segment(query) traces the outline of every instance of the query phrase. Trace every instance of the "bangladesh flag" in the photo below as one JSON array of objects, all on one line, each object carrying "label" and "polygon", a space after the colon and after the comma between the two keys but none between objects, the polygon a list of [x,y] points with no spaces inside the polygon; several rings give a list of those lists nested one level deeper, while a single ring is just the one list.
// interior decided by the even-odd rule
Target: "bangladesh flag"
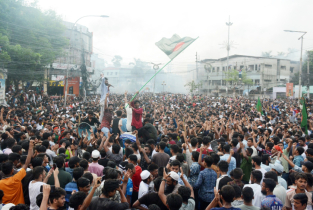
[{"label": "bangladesh flag", "polygon": [[258,96],[258,101],[256,107],[257,111],[261,113],[263,116],[262,106],[261,102]]},{"label": "bangladesh flag", "polygon": [[301,101],[301,102],[303,106],[302,111],[302,117],[301,124],[301,128],[305,128],[305,134],[308,134],[307,125],[307,120],[308,114],[307,116],[307,111],[305,103],[305,99],[303,97]]},{"label": "bangladesh flag", "polygon": [[197,40],[189,37],[184,37],[182,38],[176,34],[174,34],[170,39],[164,38],[163,38],[159,41],[155,43],[170,59],[173,59],[192,43]]}]

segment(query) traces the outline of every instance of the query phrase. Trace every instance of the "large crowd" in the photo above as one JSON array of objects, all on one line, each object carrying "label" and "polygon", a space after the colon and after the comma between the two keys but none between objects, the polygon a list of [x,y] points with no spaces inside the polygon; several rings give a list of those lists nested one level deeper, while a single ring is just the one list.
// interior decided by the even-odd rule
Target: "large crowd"
[{"label": "large crowd", "polygon": [[[256,109],[258,101],[240,97],[211,97],[200,95],[139,93],[131,102],[132,95],[107,93],[101,107],[98,96],[78,97],[69,97],[64,107],[64,98],[47,96],[38,91],[16,91],[9,89],[6,96],[7,106],[1,107],[0,120],[1,149],[0,154],[0,209],[5,210],[45,210],[52,209],[89,210],[121,209],[178,210],[210,209],[249,210],[269,209],[274,210],[312,210],[313,175],[313,121],[311,111],[313,104],[311,100],[305,100],[305,105],[299,105],[296,99],[273,100],[261,99],[262,111]],[[304,119],[307,123],[307,128],[300,126]],[[307,117],[303,116],[302,109],[307,109]],[[87,130],[80,125],[91,125]],[[100,120],[101,110],[104,116]]]}]

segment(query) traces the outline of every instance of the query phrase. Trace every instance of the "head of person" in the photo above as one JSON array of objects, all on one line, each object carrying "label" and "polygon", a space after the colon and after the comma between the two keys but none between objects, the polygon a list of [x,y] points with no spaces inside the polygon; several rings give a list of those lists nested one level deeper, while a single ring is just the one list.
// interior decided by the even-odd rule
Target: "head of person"
[{"label": "head of person", "polygon": [[142,181],[147,184],[151,184],[150,183],[153,179],[152,175],[151,174],[148,170],[145,170],[141,172],[140,176]]},{"label": "head of person", "polygon": [[252,188],[250,187],[246,187],[242,190],[242,194],[241,196],[244,201],[245,204],[251,203],[254,198],[254,193]]},{"label": "head of person", "polygon": [[264,195],[268,195],[272,194],[275,187],[276,187],[276,183],[273,179],[269,178],[264,178],[262,183],[261,190],[262,194]]},{"label": "head of person", "polygon": [[229,144],[225,145],[223,147],[223,152],[225,153],[229,153],[231,148]]},{"label": "head of person", "polygon": [[297,187],[297,189],[304,190],[306,189],[307,185],[307,179],[308,181],[306,174],[304,173],[298,173],[295,177],[295,183]]},{"label": "head of person", "polygon": [[73,173],[73,177],[76,182],[79,178],[83,176],[84,172],[84,168],[80,167],[76,167],[78,168],[74,168]]},{"label": "head of person", "polygon": [[256,184],[260,184],[261,180],[262,180],[263,176],[262,172],[258,170],[255,170],[251,172],[251,184],[255,184],[256,182]]},{"label": "head of person", "polygon": [[227,173],[228,171],[228,167],[229,165],[227,161],[225,161],[221,160],[217,165],[220,171],[224,173]]},{"label": "head of person", "polygon": [[114,106],[113,104],[108,104],[108,108],[110,112],[113,112]]},{"label": "head of person", "polygon": [[105,181],[102,189],[102,193],[106,198],[110,198],[114,196],[119,187],[119,182],[118,180],[114,180],[110,179]]},{"label": "head of person", "polygon": [[170,175],[166,178],[166,184],[167,184],[169,189],[172,189],[169,191],[172,191],[177,184],[179,179],[179,175],[176,172],[172,171],[168,174]]},{"label": "head of person", "polygon": [[159,206],[155,204],[152,204],[148,206],[148,210],[161,210]]},{"label": "head of person", "polygon": [[261,157],[257,156],[253,156],[255,157],[252,157],[252,161],[251,161],[253,166],[255,167],[256,166],[260,166],[262,161]]},{"label": "head of person", "polygon": [[140,105],[140,101],[138,100],[134,100],[134,108],[138,109]]},{"label": "head of person", "polygon": [[234,180],[241,180],[244,174],[243,173],[242,169],[240,168],[235,168],[232,172]]},{"label": "head of person", "polygon": [[169,210],[179,210],[182,205],[183,201],[182,197],[181,196],[181,195],[173,193],[172,193],[168,195],[167,194],[166,205],[167,206]]},{"label": "head of person", "polygon": [[131,177],[136,173],[136,169],[133,163],[129,163],[127,164],[126,165],[125,170],[130,173],[130,177]]},{"label": "head of person", "polygon": [[188,202],[188,198],[189,199],[191,195],[191,191],[188,187],[184,186],[180,186],[178,189],[178,193],[182,198],[183,202]]},{"label": "head of person", "polygon": [[298,140],[298,142],[299,146],[304,147],[305,145],[305,138],[304,137],[300,137]]},{"label": "head of person", "polygon": [[91,184],[90,180],[84,177],[80,177],[77,181],[77,186],[79,191],[83,192],[87,195],[90,190],[90,185],[91,187],[90,182]]},{"label": "head of person", "polygon": [[302,171],[304,172],[311,173],[311,172],[313,169],[313,163],[311,161],[307,161],[303,163],[302,167]]},{"label": "head of person", "polygon": [[181,163],[177,160],[173,160],[170,165],[171,167],[171,171],[173,171],[177,173],[181,170],[178,169],[180,169],[180,165]]},{"label": "head of person", "polygon": [[293,198],[294,200],[294,209],[297,210],[305,210],[307,208],[308,198],[306,194],[304,193],[297,193],[299,194],[295,194]]},{"label": "head of person", "polygon": [[157,178],[158,176],[158,166],[156,164],[152,163],[148,166],[148,170],[151,174],[153,178]]},{"label": "head of person", "polygon": [[138,158],[137,157],[135,154],[131,154],[133,155],[129,155],[128,160],[128,162],[133,164],[136,165],[137,165]]},{"label": "head of person", "polygon": [[99,160],[100,156],[100,152],[97,150],[93,150],[91,156],[94,162],[97,162]]},{"label": "head of person", "polygon": [[49,201],[52,206],[55,207],[60,208],[64,206],[65,202],[65,197],[66,193],[64,189],[57,187],[54,191],[50,193],[49,197]]},{"label": "head of person", "polygon": [[44,178],[45,180],[46,174],[46,170],[45,172],[44,167],[40,166],[38,166],[34,168],[33,171],[33,180],[37,180],[41,182],[43,182]]},{"label": "head of person", "polygon": [[231,185],[233,188],[235,192],[235,197],[236,199],[241,198],[241,193],[242,191],[241,187],[240,187],[236,184]]},{"label": "head of person", "polygon": [[77,192],[71,195],[71,196],[69,200],[69,206],[75,210],[79,210],[81,207],[84,201],[87,196],[85,192],[80,191],[78,192]]},{"label": "head of person", "polygon": [[166,147],[166,143],[163,141],[162,140],[159,144],[159,149],[163,151],[164,151],[164,150]]},{"label": "head of person", "polygon": [[88,169],[89,165],[87,160],[83,159],[81,161],[80,159],[79,166],[82,167],[86,172]]},{"label": "head of person", "polygon": [[276,184],[278,181],[278,177],[276,172],[274,171],[269,171],[265,173],[264,178],[269,178],[274,180]]},{"label": "head of person", "polygon": [[112,146],[112,150],[113,154],[119,154],[121,148],[119,144],[114,143]]},{"label": "head of person", "polygon": [[193,162],[198,162],[199,156],[199,152],[195,151],[192,151],[191,156]]},{"label": "head of person", "polygon": [[176,155],[177,154],[179,149],[178,145],[175,144],[170,147],[170,151],[172,155]]},{"label": "head of person", "polygon": [[209,168],[209,166],[210,168],[213,163],[213,158],[210,156],[206,156],[204,159],[204,163],[205,167]]},{"label": "head of person", "polygon": [[225,185],[225,187],[224,185],[220,191],[221,199],[227,203],[231,203],[234,199],[236,195],[236,193],[233,187],[229,185]]},{"label": "head of person", "polygon": [[144,147],[145,152],[146,154],[150,154],[152,150],[149,144],[145,144]]}]

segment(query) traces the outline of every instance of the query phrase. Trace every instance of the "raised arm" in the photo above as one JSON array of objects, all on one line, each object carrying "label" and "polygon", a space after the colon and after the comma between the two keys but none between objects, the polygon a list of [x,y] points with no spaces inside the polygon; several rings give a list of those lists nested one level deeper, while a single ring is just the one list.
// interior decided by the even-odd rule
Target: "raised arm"
[{"label": "raised arm", "polygon": [[163,177],[159,190],[158,194],[160,198],[164,205],[167,205],[167,199],[165,194],[164,194],[166,179],[168,176],[165,171],[165,167],[163,170],[164,170],[163,173]]},{"label": "raised arm", "polygon": [[25,163],[22,167],[23,168],[26,170],[28,168],[28,164],[29,165],[33,154],[34,140],[30,140],[29,145],[28,153]]},{"label": "raised arm", "polygon": [[91,202],[96,189],[100,186],[102,177],[98,177],[96,181],[95,180],[95,184],[91,191],[90,191],[88,195],[85,199],[80,209],[81,210],[86,210],[89,206]]},{"label": "raised arm", "polygon": [[182,168],[180,168],[181,173],[180,177],[182,180],[185,186],[189,188],[191,190],[191,194],[190,197],[194,198],[194,193],[193,188],[189,183],[184,177],[183,174],[184,176]]},{"label": "raised arm", "polygon": [[108,133],[108,137],[105,141],[104,145],[103,145],[105,152],[108,152],[109,150],[107,147],[109,140],[111,136],[110,130]]},{"label": "raised arm", "polygon": [[104,107],[106,110],[108,106],[107,102],[108,96],[109,98],[109,93],[107,93],[105,99],[104,103]]}]

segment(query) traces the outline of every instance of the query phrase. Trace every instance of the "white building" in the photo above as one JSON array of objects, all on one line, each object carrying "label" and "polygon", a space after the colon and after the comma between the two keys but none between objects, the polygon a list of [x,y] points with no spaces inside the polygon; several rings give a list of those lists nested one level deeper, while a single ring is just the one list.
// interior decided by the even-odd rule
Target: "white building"
[{"label": "white building", "polygon": [[[299,70],[299,62],[293,61],[286,59],[251,56],[241,55],[233,55],[229,57],[229,65],[228,70],[232,69],[245,71],[247,73],[247,77],[251,79],[254,85],[246,85],[240,84],[235,86],[237,91],[241,94],[247,94],[247,92],[258,88],[261,91],[277,86],[284,85],[289,82],[290,76]],[[217,59],[207,59],[200,61],[199,69],[198,82],[202,81],[203,85],[199,92],[205,94],[213,93],[226,94],[227,90],[232,92],[234,85],[229,82],[226,86],[227,57]]]}]

